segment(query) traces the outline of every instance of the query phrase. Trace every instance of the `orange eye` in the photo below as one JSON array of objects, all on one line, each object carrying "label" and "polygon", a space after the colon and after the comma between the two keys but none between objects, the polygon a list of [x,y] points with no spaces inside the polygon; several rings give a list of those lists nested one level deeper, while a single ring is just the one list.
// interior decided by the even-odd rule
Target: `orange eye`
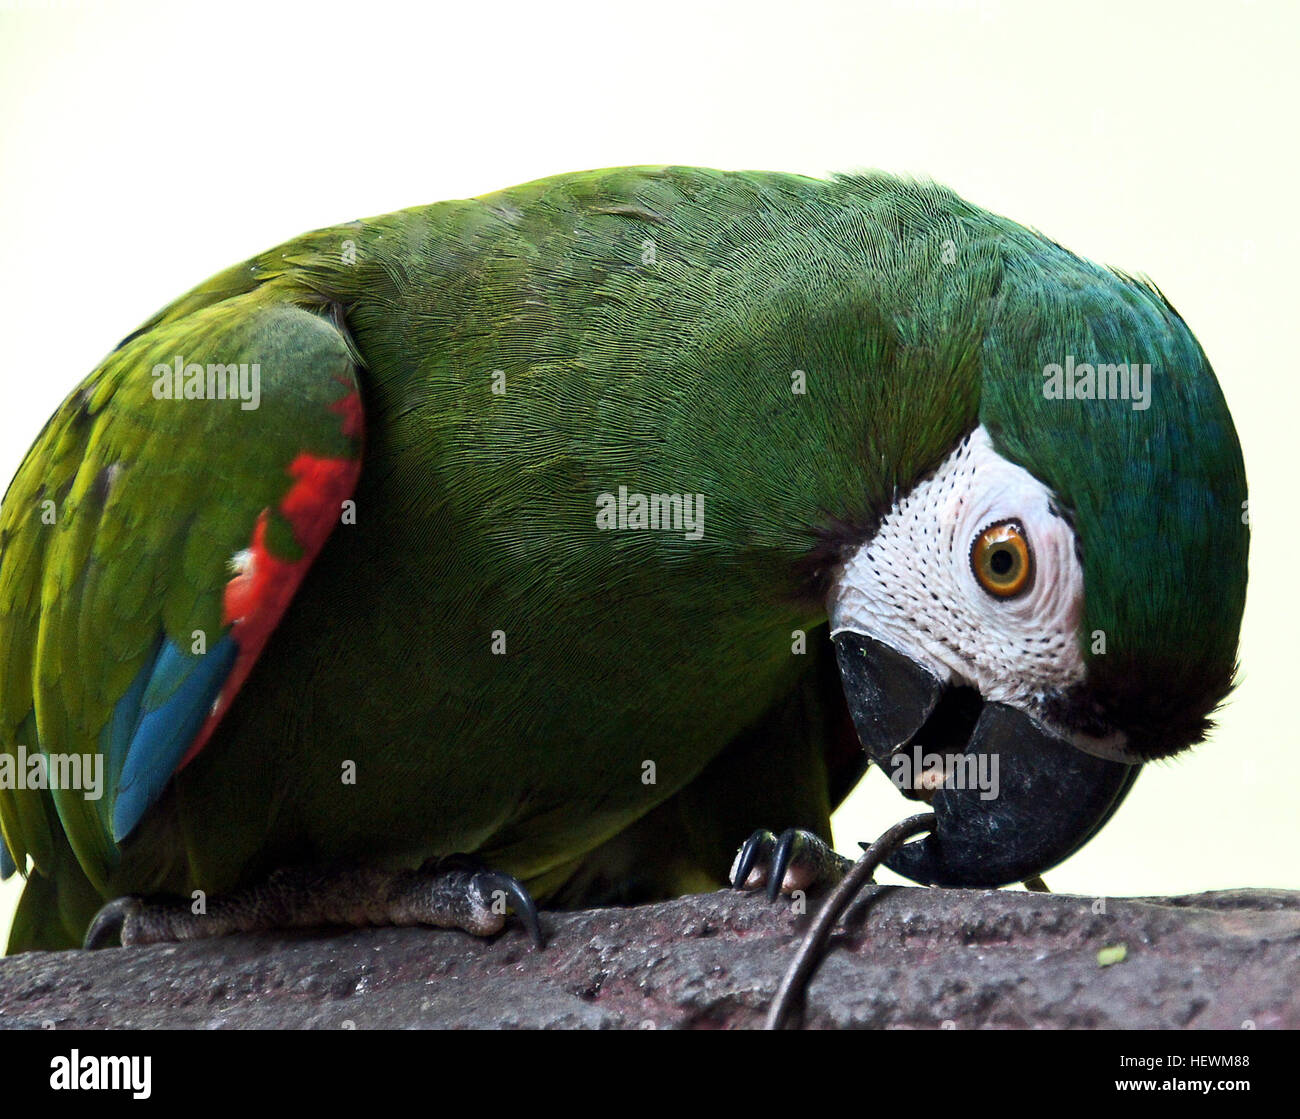
[{"label": "orange eye", "polygon": [[1010,598],[1022,593],[1030,584],[1032,573],[1032,556],[1022,527],[1017,521],[1003,521],[987,527],[976,538],[971,549],[971,567],[980,585],[990,594],[999,598]]}]

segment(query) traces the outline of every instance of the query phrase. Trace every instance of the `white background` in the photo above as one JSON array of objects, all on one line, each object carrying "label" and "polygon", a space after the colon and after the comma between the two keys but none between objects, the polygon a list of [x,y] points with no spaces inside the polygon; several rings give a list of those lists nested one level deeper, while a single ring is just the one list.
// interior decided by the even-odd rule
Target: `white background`
[{"label": "white background", "polygon": [[[1216,366],[1243,441],[1251,486],[1252,580],[1242,648],[1243,682],[1212,740],[1180,761],[1150,767],[1117,817],[1084,852],[1047,877],[1055,889],[1100,895],[1166,893],[1251,885],[1300,887],[1296,688],[1296,200],[1297,8],[1289,3],[1025,3],[954,0],[911,3],[468,4],[449,12],[443,4],[88,4],[0,0],[0,326],[0,475],[9,478],[48,414],[116,341],[154,310],[215,271],[310,228],[450,197],[468,196],[560,171],[634,163],[671,163],[823,173],[872,167],[931,176],[1095,259],[1152,275],[1187,319]],[[837,818],[837,845],[848,854],[908,809],[883,779],[869,780]],[[11,885],[0,894],[0,932],[16,895]]]}]

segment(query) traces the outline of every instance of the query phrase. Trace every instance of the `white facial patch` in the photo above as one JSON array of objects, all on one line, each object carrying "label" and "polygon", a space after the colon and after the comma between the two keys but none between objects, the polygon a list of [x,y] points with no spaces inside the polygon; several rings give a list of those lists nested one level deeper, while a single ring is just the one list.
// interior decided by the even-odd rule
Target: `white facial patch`
[{"label": "white facial patch", "polygon": [[[1077,638],[1083,610],[1083,575],[1070,525],[1051,510],[1052,494],[1041,482],[997,453],[986,430],[981,425],[930,476],[916,486],[886,515],[874,536],[847,560],[831,588],[829,608],[832,635],[845,630],[872,637],[913,659],[945,683],[974,686],[986,700],[1006,703],[1039,716],[1044,693],[1083,681],[1085,670]],[[1009,519],[1020,524],[1030,550],[1032,573],[1030,586],[1016,597],[1000,598],[983,589],[970,563],[973,544],[984,528]]]}]

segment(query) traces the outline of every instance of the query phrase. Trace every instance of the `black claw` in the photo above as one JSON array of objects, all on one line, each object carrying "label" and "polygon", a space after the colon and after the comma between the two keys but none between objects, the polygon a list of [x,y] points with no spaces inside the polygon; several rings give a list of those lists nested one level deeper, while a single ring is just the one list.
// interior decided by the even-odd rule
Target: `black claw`
[{"label": "black claw", "polygon": [[514,877],[500,872],[484,871],[473,876],[472,883],[485,899],[490,898],[493,892],[500,890],[505,894],[519,919],[531,936],[537,949],[543,949],[544,943],[537,906],[525,887]]},{"label": "black claw", "polygon": [[778,839],[770,862],[767,894],[769,901],[775,901],[779,897],[786,873],[792,860],[795,845],[798,839],[798,832],[794,829],[786,829]]},{"label": "black claw", "polygon": [[936,824],[936,814],[928,813],[914,816],[894,825],[871,845],[865,845],[865,854],[848,871],[820,909],[781,982],[766,1021],[766,1029],[781,1029],[792,1009],[802,999],[806,985],[824,950],[835,925],[865,881],[870,880],[875,869],[890,852],[895,850],[908,839],[925,831],[932,831]]},{"label": "black claw", "polygon": [[771,833],[765,829],[756,829],[744,843],[736,862],[731,884],[733,888],[742,889],[761,854],[764,854],[775,844]]},{"label": "black claw", "polygon": [[83,941],[83,949],[92,950],[105,947],[120,934],[127,920],[140,910],[141,902],[136,897],[124,896],[115,899],[105,904],[94,916]]}]

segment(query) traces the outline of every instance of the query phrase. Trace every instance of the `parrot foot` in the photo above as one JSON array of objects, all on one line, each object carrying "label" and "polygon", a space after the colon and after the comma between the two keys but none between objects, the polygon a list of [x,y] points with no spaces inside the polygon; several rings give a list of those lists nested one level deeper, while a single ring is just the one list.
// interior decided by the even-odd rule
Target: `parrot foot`
[{"label": "parrot foot", "polygon": [[103,906],[92,920],[83,945],[88,949],[103,947],[117,936],[123,946],[196,939],[242,933],[329,926],[430,926],[459,929],[477,936],[492,936],[504,927],[508,910],[512,908],[539,949],[544,945],[537,907],[524,886],[513,876],[489,870],[470,856],[454,855],[427,860],[418,870],[391,871],[362,865],[328,869],[290,868],[276,871],[259,885],[203,901],[197,892],[194,901],[148,901],[135,897],[120,897]]},{"label": "parrot foot", "polygon": [[766,887],[769,900],[775,900],[779,894],[837,883],[852,865],[852,861],[836,853],[827,843],[811,832],[803,829],[786,829],[779,837],[765,829],[757,829],[739,850],[729,876],[733,888],[750,890]]}]

